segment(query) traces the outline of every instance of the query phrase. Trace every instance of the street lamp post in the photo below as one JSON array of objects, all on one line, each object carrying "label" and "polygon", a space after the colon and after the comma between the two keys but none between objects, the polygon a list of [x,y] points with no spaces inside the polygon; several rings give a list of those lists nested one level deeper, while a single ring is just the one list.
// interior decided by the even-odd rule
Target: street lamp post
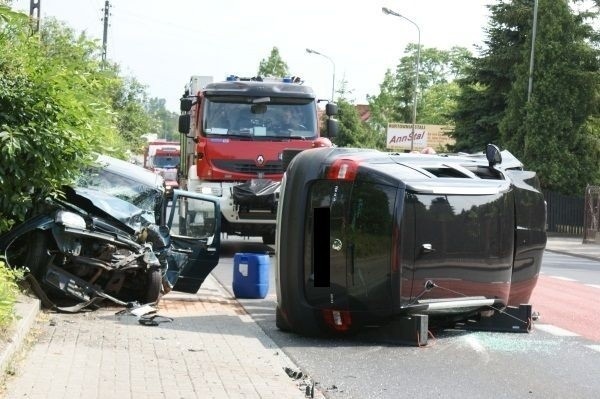
[{"label": "street lamp post", "polygon": [[331,58],[326,55],[314,50],[308,48],[307,47],[306,52],[310,54],[314,54],[319,55],[327,59],[331,62],[333,69],[332,87],[331,98],[332,103],[334,99],[335,87],[335,73],[336,67],[335,69],[335,64]]},{"label": "street lamp post", "polygon": [[528,86],[527,98],[527,102],[529,102],[531,97],[533,80],[534,56],[534,51],[536,36],[537,26],[538,4],[538,0],[535,0],[534,5],[533,16],[532,37],[530,57],[529,73]]},{"label": "street lamp post", "polygon": [[417,103],[417,96],[419,76],[420,58],[420,31],[419,27],[415,22],[408,18],[392,10],[382,6],[382,12],[387,15],[392,15],[406,20],[415,26],[417,30],[418,34],[418,44],[416,65],[415,82],[414,95],[413,99],[412,126],[411,145],[410,150],[412,151],[414,147],[415,127],[416,123]]}]

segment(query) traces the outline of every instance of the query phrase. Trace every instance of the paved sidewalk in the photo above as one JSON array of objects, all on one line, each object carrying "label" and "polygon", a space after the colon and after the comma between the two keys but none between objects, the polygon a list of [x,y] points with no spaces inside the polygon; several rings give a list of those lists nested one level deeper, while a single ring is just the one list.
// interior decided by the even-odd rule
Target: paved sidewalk
[{"label": "paved sidewalk", "polygon": [[580,237],[549,236],[547,240],[546,250],[563,254],[577,256],[600,261],[600,244],[590,243],[583,243],[583,239]]},{"label": "paved sidewalk", "polygon": [[25,360],[17,364],[16,375],[8,378],[3,397],[8,398],[91,399],[120,398],[305,398],[304,382],[295,381],[286,374],[284,367],[295,368],[291,362],[232,297],[210,275],[197,295],[171,293],[163,298],[158,314],[173,317],[173,322],[152,326],[142,326],[132,314],[114,315],[122,308],[104,308],[93,312],[71,315],[48,313],[39,318],[36,326],[41,332],[36,343],[28,352]]}]

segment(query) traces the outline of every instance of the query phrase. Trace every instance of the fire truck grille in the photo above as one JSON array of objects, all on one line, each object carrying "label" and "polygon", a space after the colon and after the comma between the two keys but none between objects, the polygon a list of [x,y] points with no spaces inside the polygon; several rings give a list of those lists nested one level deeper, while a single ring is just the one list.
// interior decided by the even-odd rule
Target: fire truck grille
[{"label": "fire truck grille", "polygon": [[213,163],[216,168],[235,173],[256,174],[254,175],[265,174],[283,174],[283,166],[281,161],[275,161],[267,162],[260,167],[256,165],[254,161],[242,160],[214,160]]}]

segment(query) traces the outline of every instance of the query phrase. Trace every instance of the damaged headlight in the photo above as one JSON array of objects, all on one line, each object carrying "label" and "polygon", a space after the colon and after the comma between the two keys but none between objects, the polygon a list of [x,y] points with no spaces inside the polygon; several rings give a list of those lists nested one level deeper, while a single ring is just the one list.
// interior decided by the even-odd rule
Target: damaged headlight
[{"label": "damaged headlight", "polygon": [[77,214],[70,212],[64,211],[60,211],[56,213],[55,223],[62,224],[66,227],[74,228],[82,230],[86,228],[86,223],[83,217]]}]

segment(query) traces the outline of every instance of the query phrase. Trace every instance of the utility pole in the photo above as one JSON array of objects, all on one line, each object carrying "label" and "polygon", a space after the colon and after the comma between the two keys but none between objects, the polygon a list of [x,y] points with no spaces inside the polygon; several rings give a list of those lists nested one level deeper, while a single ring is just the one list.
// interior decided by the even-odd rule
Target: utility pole
[{"label": "utility pole", "polygon": [[102,61],[103,65],[106,61],[107,51],[107,37],[108,29],[109,21],[108,23],[110,12],[110,5],[109,0],[105,0],[105,5],[103,9],[104,15],[102,19],[104,23],[103,31],[102,54]]},{"label": "utility pole", "polygon": [[40,1],[42,0],[30,0],[30,16],[32,31],[35,35],[39,30],[40,20]]}]

